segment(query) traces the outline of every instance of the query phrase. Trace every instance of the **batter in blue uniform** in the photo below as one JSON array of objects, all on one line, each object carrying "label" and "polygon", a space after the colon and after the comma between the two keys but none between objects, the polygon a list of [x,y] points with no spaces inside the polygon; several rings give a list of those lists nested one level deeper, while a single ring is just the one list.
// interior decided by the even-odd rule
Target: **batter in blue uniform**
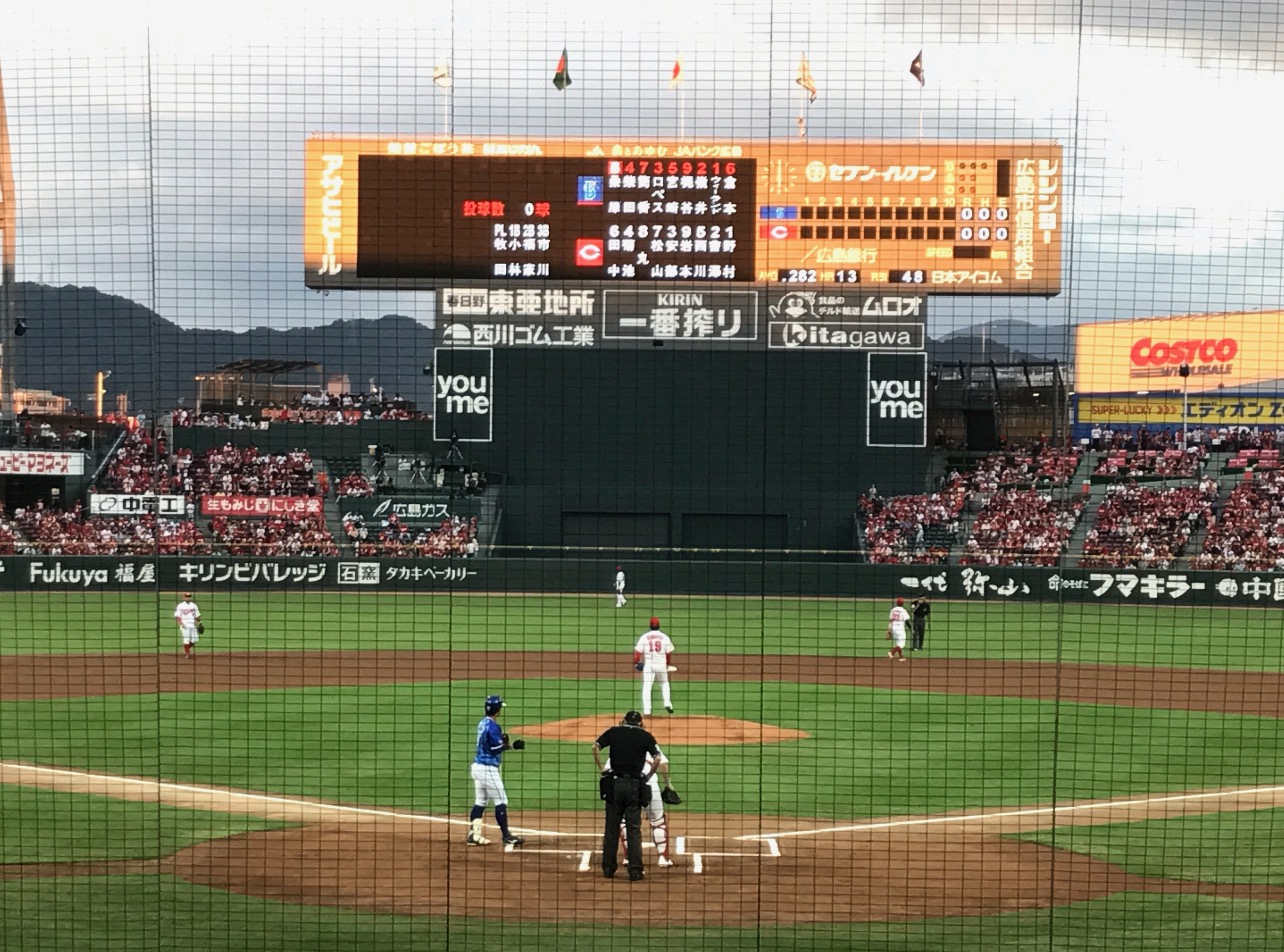
[{"label": "batter in blue uniform", "polygon": [[493,800],[495,820],[501,832],[502,841],[506,846],[515,847],[523,844],[523,839],[511,833],[508,826],[507,797],[500,772],[501,754],[510,749],[522,749],[525,743],[519,739],[510,745],[508,735],[503,733],[495,717],[505,705],[501,696],[491,695],[485,699],[485,716],[477,725],[476,753],[471,769],[475,790],[475,802],[470,813],[469,831],[466,839],[467,845],[478,846],[488,845],[491,841],[482,835],[482,818],[488,803]]}]

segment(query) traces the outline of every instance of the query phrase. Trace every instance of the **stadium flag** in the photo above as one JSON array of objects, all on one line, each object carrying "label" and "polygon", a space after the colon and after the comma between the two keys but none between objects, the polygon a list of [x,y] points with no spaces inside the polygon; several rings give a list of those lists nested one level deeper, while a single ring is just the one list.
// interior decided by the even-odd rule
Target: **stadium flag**
[{"label": "stadium flag", "polygon": [[669,83],[670,88],[676,88],[685,80],[684,65],[682,60],[679,56],[675,61],[673,65]]},{"label": "stadium flag", "polygon": [[453,85],[453,78],[451,74],[449,63],[442,63],[435,66],[433,70],[433,83],[440,88],[447,89]]},{"label": "stadium flag", "polygon": [[573,83],[569,73],[567,49],[564,47],[557,64],[555,73],[552,82],[556,89],[562,91]]},{"label": "stadium flag", "polygon": [[922,50],[920,50],[910,64],[909,71],[914,78],[918,81],[921,87],[925,87],[925,76],[923,67]]},{"label": "stadium flag", "polygon": [[818,91],[814,78],[811,72],[807,56],[803,53],[798,67],[797,76],[795,82],[809,93],[809,102],[813,102],[817,99]]}]

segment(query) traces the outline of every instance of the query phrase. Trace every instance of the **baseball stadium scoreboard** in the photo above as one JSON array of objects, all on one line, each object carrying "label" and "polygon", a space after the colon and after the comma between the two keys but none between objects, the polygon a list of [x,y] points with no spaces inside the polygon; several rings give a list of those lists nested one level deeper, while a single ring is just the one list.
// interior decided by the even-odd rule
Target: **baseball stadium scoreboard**
[{"label": "baseball stadium scoreboard", "polygon": [[674,142],[591,140],[451,140],[314,136],[305,143],[305,284],[316,289],[408,289],[532,283],[616,286],[841,286],[850,291],[910,290],[931,294],[1058,294],[1061,288],[1062,150],[1055,142],[918,141]]}]

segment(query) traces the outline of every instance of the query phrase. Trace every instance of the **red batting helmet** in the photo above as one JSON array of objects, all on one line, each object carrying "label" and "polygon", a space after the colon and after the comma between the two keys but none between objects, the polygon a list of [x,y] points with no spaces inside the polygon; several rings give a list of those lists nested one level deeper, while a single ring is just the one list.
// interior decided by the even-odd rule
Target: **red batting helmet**
[{"label": "red batting helmet", "polygon": [[650,628],[654,630],[660,628],[660,619],[657,617],[652,617],[650,620]]},{"label": "red batting helmet", "polygon": [[896,606],[904,606],[904,598],[899,596],[896,600]]}]

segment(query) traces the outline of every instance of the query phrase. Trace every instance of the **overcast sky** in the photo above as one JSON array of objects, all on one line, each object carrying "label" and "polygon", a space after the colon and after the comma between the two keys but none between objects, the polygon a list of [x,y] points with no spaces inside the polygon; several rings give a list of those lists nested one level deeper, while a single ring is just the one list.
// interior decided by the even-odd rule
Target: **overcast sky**
[{"label": "overcast sky", "polygon": [[[786,139],[795,135],[797,61],[805,50],[820,91],[807,119],[810,138],[915,137],[921,108],[925,137],[1054,138],[1063,143],[1071,166],[1064,288],[1058,298],[936,298],[931,310],[934,336],[986,319],[1022,318],[1062,328],[1071,320],[1279,307],[1284,301],[1284,176],[1278,171],[1279,107],[1284,101],[1284,23],[1279,2],[1003,0],[989,3],[651,0],[647,3],[340,0],[234,0],[217,4],[8,0],[0,30],[0,53],[15,159],[19,228],[18,279],[90,286],[132,298],[189,328],[285,327],[394,312],[431,320],[430,295],[335,292],[325,297],[304,288],[301,259],[302,143],[309,132],[405,134],[440,132],[446,96],[431,83],[434,64],[449,61],[455,78],[449,104],[456,134],[555,136],[590,133],[675,137],[678,111],[665,81],[676,54],[687,65],[685,119],[688,136]],[[574,86],[559,94],[549,81],[563,45],[569,50]],[[921,47],[928,81],[921,93],[907,66]]]}]

